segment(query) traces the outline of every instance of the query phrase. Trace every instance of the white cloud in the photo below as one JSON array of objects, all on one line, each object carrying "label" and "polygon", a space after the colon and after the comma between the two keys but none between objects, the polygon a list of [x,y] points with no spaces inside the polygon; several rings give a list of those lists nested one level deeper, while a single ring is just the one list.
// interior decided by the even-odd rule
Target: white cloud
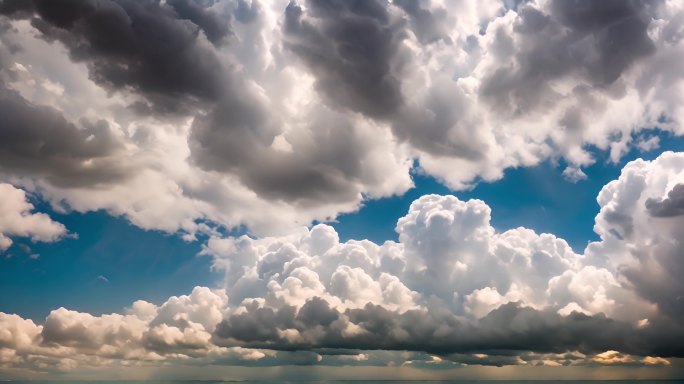
[{"label": "white cloud", "polygon": [[551,308],[569,315],[570,309],[589,314],[604,313],[612,317],[633,321],[654,315],[653,308],[620,281],[618,269],[586,264],[585,257],[574,253],[566,242],[549,234],[538,235],[533,230],[518,228],[498,234],[490,225],[490,209],[484,202],[477,200],[463,202],[452,196],[429,195],[416,200],[407,214],[397,224],[400,242],[389,241],[379,245],[366,240],[340,243],[334,229],[326,225],[319,225],[295,235],[284,237],[210,239],[203,253],[214,257],[214,268],[225,272],[225,283],[231,303],[238,306],[246,299],[263,297],[259,305],[276,308],[291,305],[299,308],[316,296],[325,299],[330,306],[341,311],[351,308],[361,308],[370,303],[401,312],[424,305],[431,300],[437,300],[455,312],[481,318],[502,304],[515,301],[536,308]]},{"label": "white cloud", "polygon": [[0,215],[0,251],[6,250],[12,243],[11,237],[15,236],[24,237],[28,237],[33,241],[50,242],[55,241],[66,235],[67,231],[64,225],[54,221],[47,215],[43,213],[32,213],[34,207],[27,199],[26,193],[22,190],[5,183],[0,183]]},{"label": "white cloud", "polygon": [[[684,271],[684,265],[678,260],[682,250],[681,240],[684,216],[678,214],[677,204],[682,204],[671,192],[684,182],[684,157],[682,153],[665,152],[653,161],[636,160],[627,164],[618,179],[606,184],[597,198],[601,208],[596,220],[595,231],[601,236],[601,241],[590,244],[586,252],[587,257],[605,265],[609,268],[621,271],[621,275],[634,286],[641,296],[657,304],[662,312],[674,314],[682,314],[681,298],[684,293],[684,288],[679,277]],[[663,204],[669,198],[669,205],[663,205],[659,212],[655,208],[655,204]],[[670,209],[672,214],[667,214],[666,209]]]},{"label": "white cloud", "polygon": [[582,180],[586,180],[587,179],[587,175],[580,169],[582,168],[577,167],[567,166],[562,173],[563,177],[570,182],[575,183]]}]

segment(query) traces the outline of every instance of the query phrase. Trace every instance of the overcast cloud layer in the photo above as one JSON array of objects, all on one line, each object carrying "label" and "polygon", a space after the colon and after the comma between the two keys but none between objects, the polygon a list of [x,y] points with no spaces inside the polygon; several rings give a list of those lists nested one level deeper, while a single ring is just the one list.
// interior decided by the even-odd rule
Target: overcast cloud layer
[{"label": "overcast cloud layer", "polygon": [[[225,276],[222,288],[200,288],[159,305],[137,301],[124,314],[96,316],[58,308],[42,324],[0,312],[0,368],[23,370],[67,370],[85,366],[177,362],[257,365],[298,364],[453,364],[587,364],[666,365],[684,355],[684,290],[681,236],[684,225],[684,154],[667,152],[652,162],[636,160],[601,191],[595,229],[602,239],[577,255],[564,240],[520,227],[498,234],[490,224],[490,208],[480,200],[461,201],[452,196],[423,196],[396,225],[400,242],[340,241],[332,226],[302,227],[359,209],[363,201],[402,194],[412,187],[411,171],[425,172],[455,190],[501,178],[508,167],[531,167],[548,160],[568,163],[562,174],[573,183],[588,177],[581,170],[594,162],[590,149],[606,151],[613,162],[633,148],[644,152],[659,147],[655,130],[684,134],[684,5],[677,1],[529,1],[515,5],[491,1],[309,1],[0,0],[0,253],[18,236],[50,242],[70,235],[67,228],[34,210],[26,194],[49,201],[58,212],[107,210],[141,228],[177,234],[190,241],[200,232],[210,237],[203,252]],[[253,237],[221,238],[216,230],[243,226]]]}]

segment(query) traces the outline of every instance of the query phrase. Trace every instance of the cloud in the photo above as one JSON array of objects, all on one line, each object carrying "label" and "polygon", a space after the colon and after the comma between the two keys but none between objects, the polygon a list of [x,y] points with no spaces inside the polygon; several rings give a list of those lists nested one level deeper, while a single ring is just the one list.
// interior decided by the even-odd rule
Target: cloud
[{"label": "cloud", "polygon": [[[369,304],[361,309],[348,310],[342,313],[328,307],[324,300],[313,298],[298,311],[291,308],[270,309],[254,307],[226,318],[212,336],[201,324],[190,321],[174,324],[145,320],[134,314],[94,316],[61,308],[51,312],[43,326],[15,315],[0,314],[0,323],[5,331],[0,339],[0,364],[6,367],[21,367],[51,372],[63,371],[67,362],[70,368],[100,368],[110,366],[175,364],[188,365],[205,364],[264,366],[289,364],[308,365],[346,365],[350,360],[365,365],[384,365],[392,361],[404,364],[427,359],[422,352],[392,352],[398,350],[430,351],[433,363],[450,363],[477,365],[518,365],[544,361],[548,364],[593,364],[668,365],[669,359],[643,354],[650,353],[681,357],[682,349],[672,343],[672,337],[680,337],[682,330],[680,324],[666,323],[649,330],[636,330],[633,326],[601,316],[590,316],[574,313],[567,316],[506,303],[477,322],[429,310],[412,310],[402,314]],[[238,343],[258,347],[250,348],[217,345]],[[356,333],[349,333],[350,326],[356,326]],[[605,348],[619,348],[621,352]]]},{"label": "cloud", "polygon": [[68,2],[57,3],[41,0],[33,2],[37,17],[32,19],[32,25],[41,32],[46,39],[60,41],[70,52],[73,60],[87,63],[91,79],[104,87],[115,89],[129,87],[144,94],[157,107],[167,111],[184,107],[176,97],[181,96],[183,101],[192,101],[188,97],[213,100],[219,98],[226,81],[221,63],[214,50],[197,38],[198,25],[184,21],[185,17],[197,22],[210,30],[209,36],[218,38],[213,30],[220,25],[209,11],[196,8],[183,7],[184,2],[172,2],[169,8],[153,1],[109,1],[101,2],[87,1],[76,4]]},{"label": "cloud", "polygon": [[0,169],[16,175],[28,175],[41,177],[58,186],[71,187],[93,187],[104,184],[118,182],[133,172],[120,164],[115,155],[121,154],[122,143],[106,121],[90,122],[82,120],[80,128],[69,122],[57,111],[51,108],[32,105],[15,91],[0,88],[0,124],[4,127],[0,132]]},{"label": "cloud", "polygon": [[[233,34],[228,16],[212,8],[215,4],[215,1],[194,2],[185,0],[173,0],[168,2],[176,12],[179,17],[188,19],[201,28],[212,43],[217,44],[224,42],[227,38]],[[244,4],[244,2],[239,2],[239,4]]]},{"label": "cloud", "polygon": [[[683,10],[675,3],[589,2],[573,7],[554,1],[529,2],[508,7],[498,2],[344,2],[172,1],[168,2],[115,0],[74,2],[2,1],[2,96],[8,147],[3,152],[3,180],[31,189],[62,210],[101,210],[125,217],[141,228],[183,233],[188,239],[212,226],[245,227],[255,234],[285,234],[294,226],[332,219],[341,213],[354,211],[366,200],[401,194],[412,187],[411,170],[415,166],[454,189],[469,188],[473,183],[501,178],[505,169],[565,158],[571,171],[594,162],[588,146],[608,151],[615,162],[632,147],[648,150],[655,144],[643,140],[645,127],[681,134],[681,73],[675,69],[683,54],[678,28]],[[28,143],[42,143],[50,150],[38,151]],[[273,212],[267,218],[254,212]]]},{"label": "cloud", "polygon": [[677,214],[678,192],[681,188],[684,159],[681,153],[665,152],[653,161],[636,160],[627,164],[618,179],[607,184],[598,196],[598,201],[601,209],[596,219],[595,231],[601,236],[601,241],[589,245],[585,254],[603,264],[619,270],[641,296],[657,304],[660,311],[673,316],[680,316],[684,314],[681,303],[684,292],[684,288],[679,277],[684,271],[679,258],[683,249],[680,242],[682,223],[682,216]]},{"label": "cloud", "polygon": [[668,192],[667,197],[660,200],[656,199],[648,199],[645,203],[647,211],[654,217],[672,217],[684,215],[684,184],[677,184]]},{"label": "cloud", "polygon": [[109,279],[103,275],[98,275],[96,278],[97,281],[100,281],[104,283],[109,283]]},{"label": "cloud", "polygon": [[[51,5],[36,1],[32,13],[10,13],[18,19],[31,17],[31,23],[15,20],[3,38],[6,48],[19,47],[6,66],[7,86],[35,110],[56,110],[43,120],[59,123],[87,138],[93,131],[80,126],[85,114],[90,122],[96,115],[97,135],[111,140],[97,152],[73,161],[73,167],[59,167],[65,172],[82,165],[92,168],[92,175],[78,169],[71,175],[44,175],[41,169],[7,169],[9,176],[20,175],[22,187],[35,188],[57,207],[82,211],[104,209],[115,215],[122,215],[141,228],[188,232],[191,239],[201,220],[229,227],[246,225],[255,233],[284,232],[294,223],[305,224],[313,220],[326,220],[340,213],[357,209],[363,198],[377,198],[403,192],[411,186],[409,171],[412,162],[404,150],[396,147],[390,131],[380,132],[373,122],[330,110],[319,102],[305,103],[306,88],[312,86],[303,71],[264,66],[281,55],[264,40],[264,31],[278,23],[267,8],[242,2],[219,2],[204,11],[234,14],[234,31],[239,38],[231,43],[235,49],[219,48],[204,40],[192,23],[171,6],[152,3],[106,2],[99,6],[66,4],[61,8],[68,16],[53,15]],[[106,28],[95,20],[110,13],[121,16],[112,18],[111,27],[125,31],[106,41],[97,37]],[[29,128],[36,133],[30,141],[44,141],[55,129],[34,119]],[[165,69],[159,68],[178,61],[177,52],[183,52],[206,67],[188,64]],[[159,28],[133,28],[122,19],[149,20],[135,25],[159,24]],[[60,97],[51,97],[42,84],[62,90]],[[159,45],[156,29],[171,37]],[[261,211],[281,212],[275,217],[264,217],[255,213]],[[40,52],[51,51],[52,61],[42,61]],[[264,82],[274,84],[266,95],[263,90]],[[78,146],[78,137],[69,140],[69,145]],[[42,166],[49,163],[38,158],[33,161]],[[235,210],[236,206],[253,206],[248,210]],[[207,84],[221,92],[203,88]]]},{"label": "cloud", "polygon": [[[214,267],[225,272],[229,301],[238,307],[220,323],[215,334],[220,345],[290,350],[327,348],[360,349],[405,349],[441,354],[501,354],[509,350],[559,354],[574,350],[592,356],[614,349],[629,355],[629,363],[642,364],[636,356],[679,356],[682,352],[669,342],[683,332],[678,323],[681,315],[674,301],[683,294],[675,278],[679,264],[671,255],[678,254],[672,241],[681,225],[652,217],[645,203],[650,196],[668,194],[668,185],[677,184],[684,168],[681,154],[669,152],[650,162],[639,160],[626,165],[620,178],[606,185],[597,198],[602,208],[595,227],[602,240],[589,245],[583,255],[576,254],[564,240],[520,227],[499,233],[490,226],[490,208],[480,200],[461,201],[452,196],[426,195],[413,202],[407,215],[398,220],[399,243],[389,241],[379,245],[365,240],[340,243],[334,230],[322,224],[289,237],[253,239],[247,237],[210,240],[203,252],[214,257]],[[391,292],[381,286],[384,279],[393,279],[397,285]],[[634,244],[660,244],[649,248]],[[663,233],[662,241],[652,238]]]},{"label": "cloud", "polygon": [[573,183],[577,183],[579,181],[585,180],[588,178],[586,174],[580,169],[582,168],[574,167],[566,167],[562,173],[563,177],[568,181]]},{"label": "cloud", "polygon": [[[34,207],[27,199],[25,191],[16,188],[11,185],[4,183],[0,183],[0,195],[2,195],[0,202],[0,251],[4,251],[13,244],[11,237],[17,236],[22,237],[28,237],[33,241],[52,242],[58,240],[67,234],[66,228],[60,223],[54,221],[47,215],[43,213],[31,213]],[[29,247],[27,253],[32,254]]]},{"label": "cloud", "polygon": [[[616,82],[629,67],[643,57],[655,53],[655,46],[648,34],[648,27],[651,17],[647,4],[636,1],[629,2],[611,1],[597,3],[586,1],[571,5],[562,1],[550,1],[546,10],[524,5],[519,9],[518,17],[512,30],[498,29],[492,48],[495,55],[513,55],[513,62],[504,64],[485,77],[481,89],[481,96],[494,107],[502,109],[511,115],[528,114],[539,108],[555,104],[559,95],[548,83],[569,75],[583,80],[591,87],[606,87]],[[539,33],[545,33],[545,39],[540,38]],[[567,121],[573,119],[568,113]]]},{"label": "cloud", "polygon": [[60,308],[51,312],[41,325],[14,315],[0,314],[5,332],[0,334],[0,356],[5,367],[57,370],[127,363],[153,366],[166,363],[265,366],[288,364],[344,365],[351,360],[364,365],[406,364],[425,370],[467,365],[624,366],[669,365],[672,359],[684,357],[682,315],[677,302],[683,291],[677,278],[681,264],[678,257],[679,216],[653,217],[646,200],[672,198],[672,188],[681,184],[684,173],[684,154],[667,152],[652,161],[639,160],[626,164],[620,177],[604,186],[597,199],[601,208],[594,227],[601,240],[590,244],[582,254],[575,253],[563,239],[520,227],[501,232],[490,226],[490,208],[481,200],[462,201],[453,196],[426,195],[414,201],[405,216],[397,221],[399,240],[377,244],[367,240],[341,241],[333,228],[323,223],[286,236],[210,238],[202,253],[212,259],[214,269],[226,274],[221,289],[197,287],[188,295],[174,296],[160,305],[138,300],[122,314],[95,315]]},{"label": "cloud", "polygon": [[392,73],[391,61],[398,49],[400,39],[392,24],[391,16],[385,2],[372,0],[367,2],[319,1],[308,1],[306,11],[294,2],[286,8],[284,25],[285,37],[285,46],[306,63],[316,77],[316,89],[328,100],[328,104],[333,108],[342,107],[363,113],[371,117],[383,118],[393,114],[403,101],[398,76]]}]

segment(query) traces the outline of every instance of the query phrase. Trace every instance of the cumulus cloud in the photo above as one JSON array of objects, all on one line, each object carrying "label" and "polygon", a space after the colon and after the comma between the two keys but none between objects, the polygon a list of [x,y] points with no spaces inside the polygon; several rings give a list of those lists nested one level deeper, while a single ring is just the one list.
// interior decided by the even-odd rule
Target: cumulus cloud
[{"label": "cumulus cloud", "polygon": [[[25,191],[16,188],[9,184],[4,183],[0,183],[0,195],[3,197],[0,200],[0,251],[4,251],[11,246],[13,242],[11,238],[15,236],[24,237],[28,237],[33,241],[51,242],[59,239],[68,233],[65,226],[60,223],[54,221],[47,215],[43,213],[33,213],[34,206],[28,201]],[[27,246],[28,252],[32,256],[31,250]]]},{"label": "cumulus cloud", "polygon": [[[229,20],[229,15],[223,14],[220,9],[216,9],[216,1],[213,0],[196,2],[184,0],[173,0],[168,2],[176,12],[180,18],[188,19],[203,30],[209,40],[215,44],[220,44],[233,34]],[[238,3],[244,7],[244,1]]]},{"label": "cumulus cloud", "polygon": [[[682,154],[668,152],[651,162],[640,160],[626,165],[620,178],[606,185],[597,199],[602,207],[594,227],[602,240],[590,244],[582,255],[575,253],[564,240],[521,227],[498,233],[490,224],[490,208],[480,200],[461,201],[452,196],[426,195],[413,202],[408,213],[397,222],[398,242],[340,241],[334,229],[322,224],[288,237],[210,239],[203,252],[214,257],[214,267],[225,272],[229,302],[235,306],[217,327],[214,341],[222,345],[282,349],[354,348],[361,349],[405,349],[442,354],[478,354],[510,350],[563,354],[571,350],[592,357],[613,349],[625,354],[629,364],[647,364],[645,355],[678,356],[682,353],[670,341],[682,337],[676,302],[683,292],[676,279],[679,264],[672,256],[677,254],[678,216],[653,217],[653,199],[674,198],[671,185],[679,185],[684,169]],[[393,281],[391,292],[382,281]]]},{"label": "cumulus cloud", "polygon": [[601,209],[596,219],[595,231],[601,236],[601,242],[591,243],[585,254],[601,263],[620,269],[623,275],[641,296],[657,304],[660,311],[675,316],[682,316],[682,297],[684,297],[684,288],[679,277],[684,271],[681,261],[682,246],[680,241],[683,216],[678,214],[678,194],[682,182],[684,159],[681,153],[665,152],[653,161],[636,160],[626,165],[618,179],[607,184],[598,196],[598,201]]},{"label": "cumulus cloud", "polygon": [[[169,7],[160,6],[159,2],[109,1],[103,2],[87,1],[76,4],[65,2],[36,1],[32,3],[35,13],[31,21],[33,26],[40,31],[45,39],[60,41],[70,51],[72,60],[86,62],[91,79],[105,87],[114,89],[129,87],[146,95],[151,102],[172,102],[165,108],[172,109],[182,107],[177,97],[189,96],[204,99],[215,99],[219,97],[225,84],[221,63],[214,50],[197,38],[197,30],[203,26],[217,24],[211,30],[221,25],[205,10],[183,6],[185,2],[171,2]],[[186,17],[198,23],[186,22]]]},{"label": "cumulus cloud", "polygon": [[106,121],[93,122],[83,121],[81,129],[69,122],[57,111],[51,108],[32,105],[13,90],[3,89],[0,92],[0,123],[3,128],[0,132],[0,169],[18,175],[28,175],[41,177],[56,185],[68,187],[73,186],[95,186],[119,181],[132,171],[125,169],[115,157],[121,154],[121,143]]},{"label": "cumulus cloud", "polygon": [[297,3],[290,3],[285,12],[285,47],[291,50],[307,64],[316,77],[316,89],[328,99],[333,108],[341,107],[360,112],[372,117],[386,117],[395,112],[403,100],[398,76],[392,73],[392,58],[396,53],[401,39],[392,23],[392,18],[386,2],[373,0],[364,2],[327,1],[308,1],[306,12]]},{"label": "cumulus cloud", "polygon": [[0,322],[3,330],[0,334],[0,366],[28,367],[35,369],[49,368],[57,371],[62,369],[65,362],[71,362],[73,366],[98,366],[111,364],[119,361],[158,362],[162,360],[181,360],[190,356],[201,358],[210,356],[232,362],[257,360],[267,355],[257,351],[234,348],[221,348],[213,346],[209,343],[214,326],[219,320],[225,305],[225,294],[205,288],[196,287],[190,295],[170,298],[159,306],[139,300],[128,310],[128,314],[108,314],[97,316],[61,308],[52,311],[41,326],[15,315],[0,314]]},{"label": "cumulus cloud", "polygon": [[585,180],[589,177],[580,169],[582,168],[574,167],[566,167],[562,173],[563,177],[567,180],[573,183],[576,183],[582,180]]},{"label": "cumulus cloud", "polygon": [[649,199],[645,202],[648,212],[654,217],[672,217],[684,215],[684,184],[677,184],[670,190],[665,198],[661,199]]}]

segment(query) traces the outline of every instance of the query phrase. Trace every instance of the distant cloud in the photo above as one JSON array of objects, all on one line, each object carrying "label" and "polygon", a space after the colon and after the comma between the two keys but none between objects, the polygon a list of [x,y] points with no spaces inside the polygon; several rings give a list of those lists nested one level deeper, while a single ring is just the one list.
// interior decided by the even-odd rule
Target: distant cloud
[{"label": "distant cloud", "polygon": [[109,279],[106,277],[102,275],[98,275],[96,279],[98,281],[100,281],[104,283],[109,283]]},{"label": "distant cloud", "polygon": [[579,167],[567,166],[562,173],[563,177],[568,181],[573,183],[577,183],[578,181],[587,180],[587,176]]},{"label": "distant cloud", "polygon": [[643,137],[639,137],[636,143],[636,146],[640,151],[645,152],[651,151],[659,148],[660,144],[660,138],[657,136],[646,137],[642,136]]}]

